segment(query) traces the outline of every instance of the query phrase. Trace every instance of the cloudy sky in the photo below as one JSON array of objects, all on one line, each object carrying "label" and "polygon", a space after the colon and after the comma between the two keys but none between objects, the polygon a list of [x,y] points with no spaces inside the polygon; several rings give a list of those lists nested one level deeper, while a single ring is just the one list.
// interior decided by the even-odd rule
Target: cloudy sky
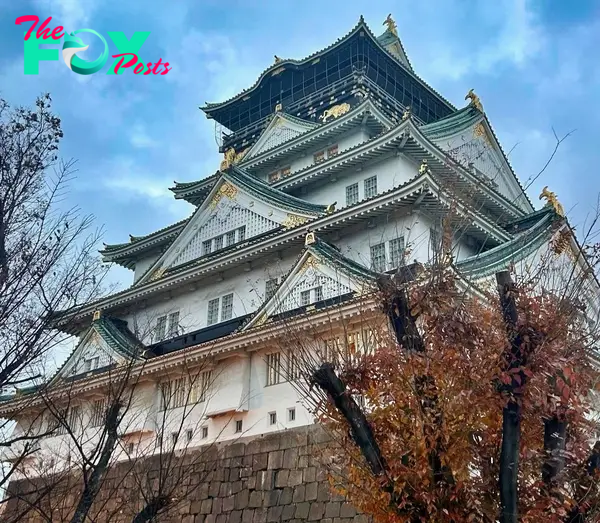
[{"label": "cloudy sky", "polygon": [[[540,172],[555,147],[553,128],[559,136],[576,130],[561,146],[549,167],[527,192],[537,205],[540,188],[548,184],[557,194],[580,229],[596,205],[600,182],[596,169],[600,162],[598,142],[600,123],[598,45],[600,41],[600,3],[584,0],[570,2],[513,0],[479,1],[453,0],[360,2],[355,0],[332,1],[314,0],[293,1],[139,0],[0,0],[0,94],[13,104],[31,104],[39,93],[50,92],[65,129],[62,156],[78,160],[78,176],[68,196],[70,204],[78,205],[94,215],[107,243],[127,242],[129,234],[144,235],[189,215],[190,205],[174,200],[168,188],[173,182],[200,179],[215,172],[219,162],[213,122],[206,119],[197,106],[226,99],[254,83],[260,73],[273,63],[273,55],[299,59],[328,45],[352,29],[362,13],[375,34],[383,32],[382,22],[390,11],[398,24],[398,31],[417,74],[460,108],[471,87],[481,96],[486,112],[523,183]],[[70,72],[62,62],[41,62],[39,75],[23,75],[23,26],[14,25],[17,16],[36,14],[43,20],[48,16],[70,31],[89,27],[105,35],[109,31],[123,31],[129,38],[134,31],[152,32],[142,49],[144,61],[167,60],[173,68],[166,76],[107,75],[103,72],[84,77]],[[128,285],[132,275],[126,269],[114,268],[112,278]],[[90,40],[89,58],[94,58],[94,43]]]}]

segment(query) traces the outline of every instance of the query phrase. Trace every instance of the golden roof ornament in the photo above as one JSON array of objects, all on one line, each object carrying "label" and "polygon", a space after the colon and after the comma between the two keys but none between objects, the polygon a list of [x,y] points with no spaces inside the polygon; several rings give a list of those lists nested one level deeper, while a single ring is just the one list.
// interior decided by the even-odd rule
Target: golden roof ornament
[{"label": "golden roof ornament", "polygon": [[93,314],[93,321],[97,321],[100,320],[102,313],[102,311],[100,310],[95,310]]},{"label": "golden roof ornament", "polygon": [[249,148],[244,149],[237,154],[234,148],[229,148],[224,154],[224,158],[220,165],[219,170],[223,171],[232,165],[240,162],[247,152],[248,152]]},{"label": "golden roof ornament", "polygon": [[397,25],[396,23],[391,16],[391,12],[385,20],[382,25],[386,25],[387,27],[387,31],[391,33],[396,36],[398,36],[397,31]]},{"label": "golden roof ornament", "polygon": [[275,106],[275,112],[281,112],[282,110],[282,103],[278,102]]},{"label": "golden roof ornament", "polygon": [[305,238],[305,246],[307,246],[316,243],[316,236],[314,232],[308,232]]},{"label": "golden roof ornament", "polygon": [[427,160],[428,159],[423,159],[418,172],[420,174],[431,173],[431,171],[428,165]]},{"label": "golden roof ornament", "polygon": [[474,107],[482,113],[484,112],[482,104],[480,98],[475,94],[473,89],[470,89],[466,96],[465,95],[465,100],[470,99],[470,105]]},{"label": "golden roof ornament", "polygon": [[330,214],[334,212],[335,210],[336,204],[337,206],[337,201],[327,206],[326,211],[327,214]]},{"label": "golden roof ornament", "polygon": [[350,111],[350,106],[348,103],[344,103],[332,107],[328,109],[327,108],[319,118],[325,123],[329,117],[337,118]]},{"label": "golden roof ornament", "polygon": [[404,111],[402,117],[402,121],[404,121],[410,118],[412,113],[411,112],[411,107],[409,106],[407,106]]},{"label": "golden roof ornament", "polygon": [[545,186],[541,193],[539,197],[540,201],[542,198],[546,199],[546,206],[550,206],[554,208],[555,212],[561,217],[565,217],[564,209],[558,200],[556,194],[553,192],[548,190],[548,186]]},{"label": "golden roof ornament", "polygon": [[279,56],[275,55],[274,56],[275,64],[279,63],[283,61]]}]

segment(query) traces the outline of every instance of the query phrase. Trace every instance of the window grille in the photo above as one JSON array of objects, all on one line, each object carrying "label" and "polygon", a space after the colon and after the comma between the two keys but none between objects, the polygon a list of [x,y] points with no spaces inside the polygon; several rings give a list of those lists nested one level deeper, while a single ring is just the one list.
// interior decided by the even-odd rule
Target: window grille
[{"label": "window grille", "polygon": [[310,298],[311,291],[309,290],[305,290],[307,291],[302,291],[300,294],[300,306],[305,306],[309,305],[311,301]]},{"label": "window grille", "polygon": [[358,183],[356,183],[346,187],[346,205],[348,206],[356,204],[359,200],[359,188]]},{"label": "window grille", "polygon": [[232,318],[233,306],[233,294],[229,294],[222,297],[222,304],[221,321],[228,320]]},{"label": "window grille", "polygon": [[245,240],[246,236],[246,226],[243,226],[238,229],[238,241],[241,242]]},{"label": "window grille", "polygon": [[300,368],[298,360],[296,356],[288,352],[287,363],[287,379],[290,381],[295,381],[299,379],[301,374],[300,372]]},{"label": "window grille", "polygon": [[179,314],[180,316],[179,310],[170,314],[168,318],[168,325],[169,337],[176,337],[179,333]]},{"label": "window grille", "polygon": [[191,442],[191,441],[193,437],[193,433],[192,429],[187,429],[186,432],[186,438],[188,443]]},{"label": "window grille", "polygon": [[269,425],[276,425],[277,421],[277,413],[275,412],[270,412],[268,416],[269,416]]},{"label": "window grille", "polygon": [[292,422],[295,421],[296,417],[296,409],[294,408],[289,408],[288,411],[288,422]]},{"label": "window grille", "polygon": [[206,439],[208,436],[208,427],[204,426],[201,429],[201,435],[202,439]]},{"label": "window grille", "polygon": [[332,146],[327,149],[327,157],[329,158],[337,155],[338,153],[338,146],[337,144]]},{"label": "window grille", "polygon": [[226,234],[226,246],[230,246],[234,244],[235,243],[236,231],[234,230],[235,231],[231,231]]},{"label": "window grille", "polygon": [[236,420],[235,423],[235,433],[241,433],[243,429],[243,424],[242,420]]},{"label": "window grille", "polygon": [[278,278],[273,278],[275,279],[270,279],[265,282],[265,301],[269,300],[275,293],[278,287],[279,282]]},{"label": "window grille", "polygon": [[280,383],[280,366],[281,356],[279,352],[277,352],[268,354],[266,358],[267,368],[267,372],[266,385],[268,386]]},{"label": "window grille", "polygon": [[202,249],[201,254],[204,255],[210,254],[210,253],[212,249],[212,239],[210,239],[202,242]]},{"label": "window grille", "polygon": [[365,179],[364,184],[364,190],[365,198],[369,198],[374,197],[377,193],[377,178],[378,177],[375,176]]},{"label": "window grille", "polygon": [[223,248],[223,244],[224,238],[221,234],[221,236],[217,236],[214,241],[214,251],[217,251]]},{"label": "window grille", "polygon": [[389,244],[390,258],[390,263],[391,269],[395,269],[404,264],[405,243],[403,237],[399,237],[391,240]]},{"label": "window grille", "polygon": [[325,159],[325,153],[324,151],[320,151],[320,152],[315,153],[313,157],[314,163],[317,164],[323,162]]},{"label": "window grille", "polygon": [[289,166],[284,168],[281,171],[281,177],[286,177],[290,175],[291,173],[291,167]]},{"label": "window grille", "polygon": [[386,269],[386,262],[385,243],[381,243],[370,247],[372,270],[379,272],[384,272]]},{"label": "window grille", "polygon": [[157,323],[155,331],[156,339],[157,341],[161,341],[165,339],[166,335],[167,325],[167,316],[162,316],[157,319]]},{"label": "window grille", "polygon": [[314,301],[315,303],[319,302],[323,300],[323,294],[322,287],[319,286],[314,289]]},{"label": "window grille", "polygon": [[99,400],[95,400],[92,405],[92,409],[90,423],[91,427],[98,427],[104,424],[105,415],[106,407],[106,402],[103,398]]},{"label": "window grille", "polygon": [[218,322],[219,307],[219,303],[220,299],[216,298],[208,301],[208,310],[207,321],[208,325],[212,325]]},{"label": "window grille", "polygon": [[274,171],[276,172],[269,173],[268,178],[269,183],[273,183],[279,180],[280,178],[280,171]]}]

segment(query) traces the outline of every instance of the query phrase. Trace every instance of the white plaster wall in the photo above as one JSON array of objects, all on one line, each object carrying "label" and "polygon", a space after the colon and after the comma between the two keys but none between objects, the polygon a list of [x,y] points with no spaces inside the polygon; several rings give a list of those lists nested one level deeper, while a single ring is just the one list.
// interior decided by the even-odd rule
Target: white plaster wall
[{"label": "white plaster wall", "polygon": [[137,260],[134,271],[134,283],[138,281],[138,280],[148,269],[158,258],[161,255],[158,253],[154,253],[148,256]]}]

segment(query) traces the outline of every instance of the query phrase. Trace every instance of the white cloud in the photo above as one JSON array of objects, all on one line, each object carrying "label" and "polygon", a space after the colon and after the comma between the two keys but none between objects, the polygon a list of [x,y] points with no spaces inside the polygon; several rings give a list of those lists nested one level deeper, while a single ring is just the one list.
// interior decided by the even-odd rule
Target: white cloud
[{"label": "white cloud", "polygon": [[76,30],[86,28],[89,21],[96,8],[96,0],[35,0],[35,5],[46,14],[53,17],[53,25],[61,25],[70,33]]},{"label": "white cloud", "polygon": [[130,144],[136,148],[153,148],[159,145],[159,142],[155,140],[147,133],[145,125],[141,123],[135,124],[130,132]]}]

